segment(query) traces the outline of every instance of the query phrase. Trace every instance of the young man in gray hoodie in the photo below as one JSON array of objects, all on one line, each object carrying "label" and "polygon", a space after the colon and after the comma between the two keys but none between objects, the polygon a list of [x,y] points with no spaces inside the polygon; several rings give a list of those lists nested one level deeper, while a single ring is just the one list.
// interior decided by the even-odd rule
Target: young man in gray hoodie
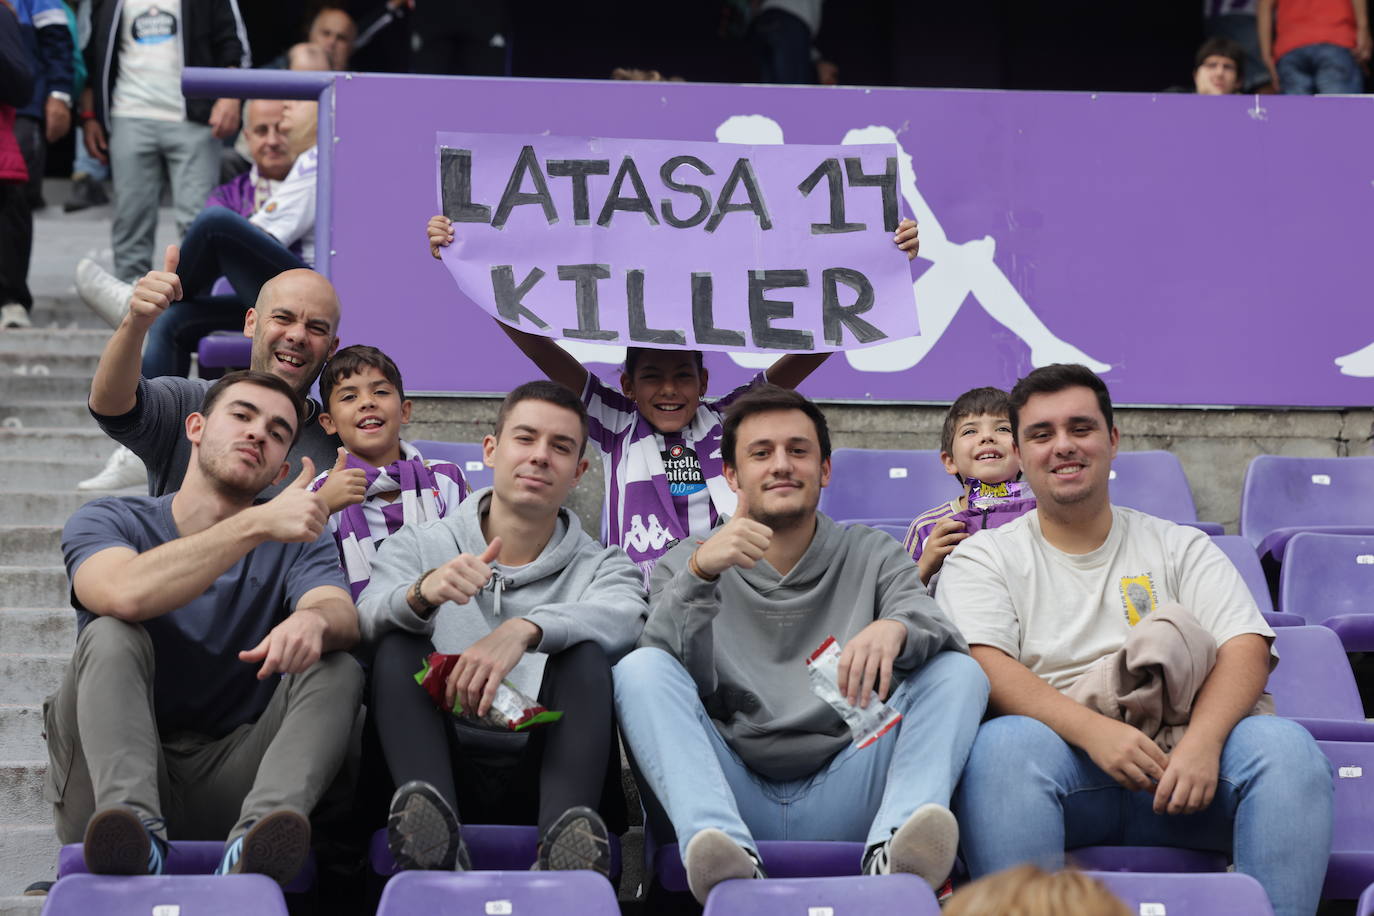
[{"label": "young man in gray hoodie", "polygon": [[[536,380],[514,389],[502,404],[494,433],[484,438],[485,463],[494,469],[493,487],[472,493],[452,516],[402,529],[385,541],[372,564],[372,579],[358,601],[364,641],[376,645],[371,707],[389,769],[397,785],[388,825],[390,848],[400,868],[469,868],[456,811],[479,823],[538,823],[542,834],[537,866],[546,869],[589,868],[609,873],[608,831],[598,811],[607,784],[619,791],[619,762],[614,729],[610,664],[635,645],[647,608],[640,573],[621,549],[599,546],[562,504],[585,470],[586,414],[579,398],[555,383]],[[457,699],[464,708],[485,716],[502,681],[508,680],[564,718],[521,734],[484,729],[449,712]],[[438,708],[414,677],[430,651],[463,655],[446,680],[446,709]]]},{"label": "young man in gray hoodie", "polygon": [[[830,441],[825,417],[812,402],[790,390],[763,385],[734,402],[724,421],[722,455],[725,477],[739,499],[737,513],[702,542],[682,542],[661,559],[651,580],[650,616],[639,645],[614,670],[616,702],[623,737],[635,761],[654,832],[676,834],[692,892],[703,904],[712,887],[724,879],[762,876],[755,840],[865,840],[865,873],[914,872],[939,889],[953,864],[959,829],[947,806],[986,707],[987,683],[957,630],[926,593],[915,565],[893,538],[864,526],[841,527],[815,509],[830,474]],[[850,703],[868,707],[872,691],[902,714],[903,720],[867,747],[856,747],[843,717],[809,688],[807,659],[832,635],[843,646],[837,684]]]}]

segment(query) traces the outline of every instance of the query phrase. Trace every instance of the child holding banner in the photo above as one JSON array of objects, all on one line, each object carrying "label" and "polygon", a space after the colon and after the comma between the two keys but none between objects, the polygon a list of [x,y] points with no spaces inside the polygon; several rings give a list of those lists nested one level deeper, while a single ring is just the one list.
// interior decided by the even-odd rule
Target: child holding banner
[{"label": "child holding banner", "polygon": [[[602,451],[606,495],[602,513],[607,544],[619,544],[642,571],[646,587],[655,562],[675,544],[688,537],[706,537],[722,516],[734,513],[736,498],[723,477],[720,446],[722,414],[740,393],[763,382],[794,389],[825,361],[829,353],[785,354],[745,385],[712,402],[702,402],[709,382],[701,351],[628,347],[619,392],[610,388],[550,338],[523,331],[498,321],[499,326],[548,378],[578,393],[587,407],[590,440]],[[454,241],[453,222],[441,214],[429,219],[427,233],[432,256],[440,260],[440,249]],[[893,241],[912,260],[919,251],[919,235],[915,221],[902,220]]]}]

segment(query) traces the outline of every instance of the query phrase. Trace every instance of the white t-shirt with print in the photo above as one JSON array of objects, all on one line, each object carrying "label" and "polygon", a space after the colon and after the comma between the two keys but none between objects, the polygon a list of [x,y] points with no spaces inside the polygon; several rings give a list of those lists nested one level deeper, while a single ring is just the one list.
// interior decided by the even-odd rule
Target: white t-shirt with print
[{"label": "white t-shirt with print", "polygon": [[181,91],[183,60],[182,12],[180,0],[124,0],[119,29],[120,52],[118,73],[114,84],[110,110],[112,116],[183,122],[186,117],[185,101]]},{"label": "white t-shirt with print", "polygon": [[1113,523],[1106,541],[1097,550],[1079,555],[1063,553],[1044,539],[1035,510],[997,529],[979,531],[961,543],[944,561],[937,601],[971,643],[992,646],[1010,655],[1058,690],[1065,690],[1095,661],[1122,648],[1133,624],[1161,604],[1176,602],[1190,611],[1220,646],[1235,636],[1252,633],[1270,638],[1274,636],[1233,564],[1203,531],[1113,505]]}]

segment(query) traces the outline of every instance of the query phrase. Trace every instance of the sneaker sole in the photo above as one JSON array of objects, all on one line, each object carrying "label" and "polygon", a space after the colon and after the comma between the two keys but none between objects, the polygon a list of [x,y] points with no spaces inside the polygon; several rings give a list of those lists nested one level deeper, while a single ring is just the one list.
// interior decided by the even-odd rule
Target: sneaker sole
[{"label": "sneaker sole", "polygon": [[[388,818],[387,827],[388,848],[399,870],[453,870],[459,858],[459,850],[462,844],[460,823],[430,786],[412,784],[399,788]],[[397,808],[397,800],[404,802]]]},{"label": "sneaker sole", "polygon": [[96,813],[88,823],[83,842],[83,855],[87,869],[94,874],[129,875],[147,875],[151,841],[147,831],[133,810],[126,808],[112,808]]},{"label": "sneaker sole", "polygon": [[596,813],[585,807],[575,807],[562,814],[549,829],[539,851],[539,870],[593,870],[609,879],[611,860],[609,834],[604,823]]},{"label": "sneaker sole", "polygon": [[265,875],[284,885],[294,878],[304,864],[310,850],[311,829],[308,819],[294,811],[278,809],[254,823],[243,837],[242,855],[234,869],[235,873],[252,873]]},{"label": "sneaker sole", "polygon": [[953,866],[958,846],[959,832],[957,820],[949,809],[937,804],[926,804],[917,809],[893,836],[889,849],[889,872],[894,873],[909,873],[921,877],[937,890],[948,877]]},{"label": "sneaker sole", "polygon": [[755,864],[746,851],[720,830],[708,827],[694,835],[688,844],[684,856],[684,866],[689,888],[698,902],[704,906],[711,890],[724,880],[753,878],[755,874]]}]

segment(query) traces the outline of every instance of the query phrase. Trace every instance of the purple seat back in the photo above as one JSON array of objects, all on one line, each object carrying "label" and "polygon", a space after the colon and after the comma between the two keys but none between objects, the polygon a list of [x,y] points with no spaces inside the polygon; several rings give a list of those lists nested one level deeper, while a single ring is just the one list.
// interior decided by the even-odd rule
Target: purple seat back
[{"label": "purple seat back", "polygon": [[[758,851],[765,870],[771,878],[800,878],[857,876],[861,868],[864,846],[862,842],[814,841],[759,841]],[[671,843],[653,850],[651,859],[654,873],[665,890],[684,893],[689,890],[677,843]],[[646,848],[650,841],[646,830]]]},{"label": "purple seat back", "polygon": [[512,914],[520,916],[619,916],[620,912],[614,889],[604,877],[591,871],[563,871],[537,872],[521,871],[479,871],[463,872],[409,871],[398,874],[388,882],[376,911],[377,916],[415,916],[419,914]]},{"label": "purple seat back", "polygon": [[1311,623],[1319,623],[1331,617],[1362,614],[1374,615],[1374,536],[1304,532],[1295,535],[1287,545],[1279,581],[1279,606],[1282,611],[1297,614]]},{"label": "purple seat back", "polygon": [[[224,846],[223,841],[189,841],[183,840],[170,843],[165,861],[165,874],[172,876],[213,875],[223,856]],[[82,843],[64,845],[59,851],[58,870],[59,877],[87,873]],[[312,850],[300,871],[284,889],[286,893],[302,893],[314,888],[316,877],[316,859]]]},{"label": "purple seat back", "polygon": [[1253,545],[1246,539],[1238,535],[1219,535],[1212,538],[1213,543],[1230,559],[1245,582],[1262,613],[1270,613],[1274,610],[1267,583],[1261,563]]},{"label": "purple seat back", "polygon": [[1351,667],[1338,637],[1329,629],[1317,625],[1276,628],[1275,647],[1281,657],[1278,666],[1270,673],[1267,690],[1272,694],[1278,714],[1290,718],[1364,721],[1363,706]]},{"label": "purple seat back", "polygon": [[707,900],[703,916],[754,916],[758,914],[795,914],[799,916],[820,911],[832,916],[869,916],[873,914],[901,914],[905,916],[939,916],[940,908],[929,885],[916,876],[905,874],[816,878],[725,881],[715,887]]},{"label": "purple seat back", "polygon": [[256,916],[287,916],[288,910],[280,887],[272,880],[262,875],[132,876],[71,874],[55,882],[43,906],[43,913],[49,916],[161,916],[178,912],[203,916],[240,916],[247,913]]},{"label": "purple seat back", "polygon": [[1110,872],[1197,873],[1224,872],[1229,864],[1228,856],[1220,852],[1161,846],[1087,846],[1067,851],[1067,859],[1073,866],[1084,870]]},{"label": "purple seat back", "polygon": [[1317,743],[1332,765],[1334,784],[1332,853],[1328,865],[1323,897],[1337,899],[1357,899],[1374,880],[1374,743],[1362,742],[1322,741]]},{"label": "purple seat back", "polygon": [[[1171,916],[1272,916],[1274,912],[1264,889],[1253,877],[1241,873],[1177,874],[1114,872],[1089,872],[1090,876],[1104,884],[1135,913],[1154,912]],[[1158,904],[1158,908],[1150,908],[1146,904]]]},{"label": "purple seat back", "polygon": [[414,440],[410,443],[415,446],[425,458],[446,460],[458,465],[462,470],[471,490],[480,489],[492,485],[494,471],[483,463],[483,449],[481,443],[449,442],[433,440]]},{"label": "purple seat back", "polygon": [[1374,884],[1370,884],[1360,895],[1357,906],[1356,916],[1374,916]]},{"label": "purple seat back", "polygon": [[217,279],[212,286],[210,294],[217,297],[222,296],[234,296],[238,294],[227,277],[222,276]]},{"label": "purple seat back", "polygon": [[216,368],[247,368],[251,362],[252,340],[238,332],[215,332],[201,338],[198,345],[198,361],[201,366]]},{"label": "purple seat back", "polygon": [[871,526],[878,530],[882,531],[900,542],[904,542],[909,525],[885,524],[875,524]]},{"label": "purple seat back", "polygon": [[1110,500],[1114,504],[1132,508],[1162,518],[1181,523],[1197,521],[1196,510],[1189,483],[1178,458],[1171,452],[1160,450],[1120,451],[1113,460],[1109,483]]},{"label": "purple seat back", "polygon": [[832,452],[832,472],[829,485],[821,491],[819,509],[837,521],[861,519],[901,519],[908,522],[917,515],[958,495],[960,485],[943,467],[937,450],[894,450],[839,448]]},{"label": "purple seat back", "polygon": [[[510,871],[528,869],[537,857],[539,837],[538,829],[533,826],[511,825],[466,825],[462,825],[462,836],[468,848],[474,871]],[[398,874],[394,859],[387,845],[386,829],[374,832],[370,843],[369,860],[372,872],[382,877]],[[618,877],[621,866],[619,838],[613,835],[610,840],[611,874]]]},{"label": "purple seat back", "polygon": [[1374,457],[1302,458],[1260,454],[1252,460],[1245,475],[1240,508],[1240,533],[1259,549],[1261,555],[1271,553],[1277,558],[1282,558],[1284,541],[1299,530],[1346,526],[1374,531]]}]

